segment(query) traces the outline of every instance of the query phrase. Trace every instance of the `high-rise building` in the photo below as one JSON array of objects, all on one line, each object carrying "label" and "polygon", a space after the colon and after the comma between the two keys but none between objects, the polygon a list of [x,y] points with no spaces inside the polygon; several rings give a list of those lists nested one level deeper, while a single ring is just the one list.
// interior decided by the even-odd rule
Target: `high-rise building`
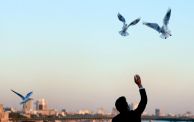
[{"label": "high-rise building", "polygon": [[160,116],[161,115],[160,110],[161,109],[155,109],[155,116]]},{"label": "high-rise building", "polygon": [[43,98],[36,101],[36,110],[47,110],[48,109],[48,105],[47,101]]},{"label": "high-rise building", "polygon": [[58,113],[56,109],[50,109],[48,108],[48,104],[46,100],[43,98],[38,100],[37,100],[35,104],[36,104],[36,114],[49,116],[58,115]]},{"label": "high-rise building", "polygon": [[29,101],[23,104],[23,112],[26,113],[27,113],[33,110],[33,100],[29,100]]}]

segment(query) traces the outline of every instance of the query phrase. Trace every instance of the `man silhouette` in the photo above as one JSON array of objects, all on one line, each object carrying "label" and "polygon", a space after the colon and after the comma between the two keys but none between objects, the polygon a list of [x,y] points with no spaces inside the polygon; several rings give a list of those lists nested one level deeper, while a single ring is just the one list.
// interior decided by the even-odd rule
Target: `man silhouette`
[{"label": "man silhouette", "polygon": [[125,97],[123,96],[119,97],[116,101],[115,104],[116,108],[120,113],[112,119],[112,122],[141,122],[141,116],[146,106],[147,102],[147,97],[146,92],[141,83],[141,79],[139,75],[135,75],[134,78],[135,83],[136,83],[139,88],[139,90],[141,98],[140,102],[138,106],[135,110],[130,110],[130,108],[127,102]]}]

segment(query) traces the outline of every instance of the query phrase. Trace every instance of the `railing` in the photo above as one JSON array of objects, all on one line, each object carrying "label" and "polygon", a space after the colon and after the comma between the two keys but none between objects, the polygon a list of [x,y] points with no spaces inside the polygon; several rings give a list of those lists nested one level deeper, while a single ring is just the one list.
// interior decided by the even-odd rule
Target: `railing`
[{"label": "railing", "polygon": [[[26,118],[11,118],[8,120],[13,121],[42,121],[40,120],[44,121],[48,121],[63,120],[61,121],[70,120],[110,120],[114,117],[112,116],[88,116],[82,115],[84,116],[74,116],[58,117],[42,117]],[[152,116],[142,116],[142,120],[155,120],[170,121],[187,121],[194,122],[194,118],[184,117],[174,117],[164,116],[160,117]]]}]

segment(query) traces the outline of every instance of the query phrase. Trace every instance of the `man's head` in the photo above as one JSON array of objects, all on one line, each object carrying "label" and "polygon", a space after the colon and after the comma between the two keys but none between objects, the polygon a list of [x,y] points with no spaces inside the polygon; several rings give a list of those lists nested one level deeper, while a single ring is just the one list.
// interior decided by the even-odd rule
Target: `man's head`
[{"label": "man's head", "polygon": [[125,112],[129,110],[130,110],[130,108],[127,102],[125,97],[123,96],[122,96],[118,98],[115,103],[116,109],[121,113]]}]

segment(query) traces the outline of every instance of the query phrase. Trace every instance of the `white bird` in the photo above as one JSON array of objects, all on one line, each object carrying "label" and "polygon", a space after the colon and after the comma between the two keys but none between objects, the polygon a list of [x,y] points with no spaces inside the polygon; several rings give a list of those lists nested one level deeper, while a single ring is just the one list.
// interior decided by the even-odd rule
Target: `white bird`
[{"label": "white bird", "polygon": [[163,26],[161,27],[156,23],[150,23],[144,22],[143,24],[159,32],[160,33],[161,33],[160,37],[164,39],[166,39],[170,36],[172,36],[171,32],[168,28],[168,25],[171,14],[171,9],[168,9],[168,10],[163,20]]},{"label": "white bird", "polygon": [[117,14],[119,20],[122,22],[123,22],[123,26],[121,31],[118,32],[123,36],[125,36],[129,35],[127,31],[127,28],[128,30],[129,26],[136,25],[140,20],[140,18],[138,18],[133,21],[129,24],[126,24],[125,18],[119,13],[118,12],[118,16]]},{"label": "white bird", "polygon": [[31,96],[33,92],[29,92],[25,97],[19,93],[13,90],[10,90],[19,96],[22,100],[23,101],[19,104],[24,104],[30,100],[31,100],[33,99],[29,97]]}]

